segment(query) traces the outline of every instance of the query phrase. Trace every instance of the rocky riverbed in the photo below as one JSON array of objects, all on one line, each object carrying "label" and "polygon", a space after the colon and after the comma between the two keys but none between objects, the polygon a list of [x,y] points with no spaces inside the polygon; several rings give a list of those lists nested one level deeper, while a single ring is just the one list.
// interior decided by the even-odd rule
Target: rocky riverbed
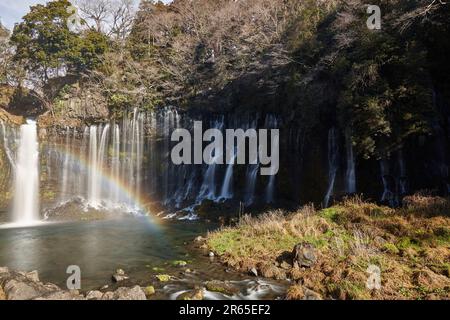
[{"label": "rocky riverbed", "polygon": [[171,300],[223,300],[232,298],[247,299],[260,299],[274,290],[282,293],[281,287],[275,288],[271,283],[257,280],[253,281],[249,280],[240,282],[215,280],[207,281],[189,290],[177,290],[176,278],[169,275],[159,275],[157,278],[160,283],[169,283],[161,289],[150,285],[144,287],[139,285],[129,286],[120,286],[120,283],[126,283],[129,278],[122,269],[116,271],[112,278],[117,284],[116,289],[111,289],[108,284],[98,290],[92,290],[85,292],[64,289],[52,283],[45,283],[40,280],[38,271],[27,272],[10,270],[5,267],[0,267],[0,300],[152,300],[157,299],[161,293],[156,291],[173,289],[174,290],[170,297]]},{"label": "rocky riverbed", "polygon": [[139,286],[129,287],[121,287],[113,291],[104,290],[102,291],[90,291],[84,294],[76,290],[64,290],[52,283],[44,283],[40,281],[38,271],[27,272],[10,270],[5,267],[0,267],[0,300],[147,300],[146,292],[152,292],[147,289]]}]

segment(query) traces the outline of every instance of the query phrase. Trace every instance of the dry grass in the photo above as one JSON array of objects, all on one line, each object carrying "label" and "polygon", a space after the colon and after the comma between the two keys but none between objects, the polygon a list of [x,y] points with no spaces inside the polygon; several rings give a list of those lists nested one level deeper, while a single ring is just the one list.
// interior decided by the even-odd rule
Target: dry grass
[{"label": "dry grass", "polygon": [[421,193],[417,193],[417,194],[410,196],[405,197],[403,200],[404,206],[406,211],[417,215],[428,216],[428,217],[433,216],[443,215],[448,217],[450,213],[450,203],[447,199],[440,197],[432,196]]},{"label": "dry grass", "polygon": [[217,254],[221,255],[224,261],[230,265],[242,269],[250,269],[256,266],[257,263],[261,261],[273,260],[284,253],[292,251],[293,246],[302,240],[307,239],[314,243],[319,244],[320,238],[325,232],[329,230],[329,224],[326,219],[317,215],[312,206],[307,206],[293,214],[287,215],[280,211],[269,212],[258,217],[244,216],[236,227],[230,228],[224,228],[217,232],[209,234],[208,239],[208,244]]},{"label": "dry grass", "polygon": [[[332,208],[316,211],[313,206],[307,206],[293,213],[287,213],[279,211],[270,212],[258,217],[245,216],[236,227],[225,228],[208,236],[208,246],[222,258],[223,262],[245,272],[255,267],[264,276],[275,278],[289,277],[297,283],[288,291],[287,297],[291,299],[302,296],[302,289],[311,289],[327,298],[350,299],[389,299],[450,298],[450,287],[449,282],[450,263],[450,205],[447,199],[417,195],[406,199],[405,208],[393,209],[366,202],[359,197],[346,199]],[[290,253],[295,245],[300,242],[310,242],[317,248],[318,261],[311,269],[297,269],[292,266]],[[376,265],[381,269],[382,289],[373,291],[366,289],[366,282],[368,278],[367,268],[371,265]]]}]

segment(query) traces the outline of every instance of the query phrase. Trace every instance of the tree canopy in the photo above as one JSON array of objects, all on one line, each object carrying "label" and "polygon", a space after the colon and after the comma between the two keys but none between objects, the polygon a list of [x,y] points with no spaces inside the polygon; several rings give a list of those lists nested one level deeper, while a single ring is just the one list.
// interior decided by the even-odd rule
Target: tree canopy
[{"label": "tree canopy", "polygon": [[68,72],[80,72],[93,69],[99,65],[102,60],[101,56],[106,52],[108,45],[106,36],[94,30],[87,30],[78,34],[70,30],[68,26],[68,22],[73,12],[69,10],[71,3],[66,0],[49,1],[46,5],[40,5],[32,6],[29,13],[23,17],[23,21],[15,26],[11,39],[11,43],[16,47],[15,60],[22,62],[27,71],[32,72],[46,80],[56,75],[62,69]]}]

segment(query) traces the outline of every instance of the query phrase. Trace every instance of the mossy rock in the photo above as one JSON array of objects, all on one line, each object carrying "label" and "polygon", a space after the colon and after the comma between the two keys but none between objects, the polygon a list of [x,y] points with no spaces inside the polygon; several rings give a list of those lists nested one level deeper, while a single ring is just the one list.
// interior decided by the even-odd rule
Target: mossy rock
[{"label": "mossy rock", "polygon": [[155,293],[156,292],[154,287],[152,286],[148,286],[144,288],[144,293],[145,293],[147,297],[154,295]]},{"label": "mossy rock", "polygon": [[204,296],[203,290],[201,289],[195,289],[195,290],[184,292],[186,293],[183,293],[177,297],[177,300],[183,300],[187,301],[189,300],[196,301],[203,300]]},{"label": "mossy rock", "polygon": [[209,281],[205,283],[205,286],[208,291],[214,292],[221,293],[228,296],[232,296],[238,294],[240,290],[235,286],[229,282],[225,281],[212,280],[214,281]]},{"label": "mossy rock", "polygon": [[168,282],[173,278],[169,275],[163,274],[159,275],[156,275],[156,278],[161,282]]},{"label": "mossy rock", "polygon": [[172,261],[172,266],[179,267],[183,267],[187,265],[187,262],[182,260],[175,260],[177,261]]}]

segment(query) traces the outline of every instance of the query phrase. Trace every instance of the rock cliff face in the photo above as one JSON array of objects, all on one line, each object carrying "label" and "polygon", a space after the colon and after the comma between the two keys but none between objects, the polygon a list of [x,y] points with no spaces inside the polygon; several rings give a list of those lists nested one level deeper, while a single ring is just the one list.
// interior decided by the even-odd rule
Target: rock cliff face
[{"label": "rock cliff face", "polygon": [[58,127],[65,129],[66,127],[79,128],[85,125],[103,123],[107,122],[111,117],[105,97],[94,87],[87,85],[82,85],[68,77],[60,79],[54,79],[49,83],[45,89],[48,96],[53,100],[51,108],[46,112],[38,117],[38,121],[40,128]]},{"label": "rock cliff face", "polygon": [[[400,206],[404,196],[425,189],[440,195],[447,195],[450,189],[449,125],[446,121],[436,122],[432,134],[409,139],[400,147],[393,150],[381,158],[363,159],[354,149],[347,130],[340,128],[338,122],[323,122],[310,129],[297,125],[284,113],[244,112],[239,108],[227,114],[214,112],[182,111],[172,108],[150,111],[124,113],[123,119],[114,119],[101,99],[84,100],[67,96],[59,102],[64,105],[64,111],[53,116],[50,110],[39,117],[39,133],[41,144],[41,175],[42,195],[52,201],[60,199],[58,192],[65,190],[64,183],[72,186],[73,177],[67,174],[80,169],[66,155],[74,153],[89,161],[97,153],[96,159],[102,159],[103,163],[98,165],[111,170],[117,156],[125,169],[119,173],[126,173],[129,167],[128,158],[137,165],[131,176],[126,175],[122,177],[146,196],[151,195],[154,200],[180,209],[207,200],[219,203],[224,200],[229,200],[233,209],[234,203],[243,202],[248,206],[263,208],[268,205],[290,208],[306,203],[313,202],[320,206],[327,206],[347,195],[356,193],[391,206]],[[225,128],[280,128],[280,171],[274,179],[253,174],[257,167],[220,165],[214,166],[177,166],[172,164],[168,156],[174,143],[170,142],[170,135],[177,127],[192,129],[192,120],[202,120],[206,129],[216,127]],[[0,148],[2,170],[0,179],[2,189],[6,191],[11,182],[12,174],[4,148]],[[24,119],[2,112],[0,118],[5,123],[18,126]],[[443,119],[448,119],[446,104],[439,107]],[[96,132],[96,141],[90,138],[90,132]],[[78,197],[80,190],[71,187]],[[227,173],[231,173],[232,179],[226,180]],[[85,183],[92,177],[83,177]],[[95,144],[98,149],[89,150]]]},{"label": "rock cliff face", "polygon": [[9,127],[16,127],[20,125],[24,121],[23,117],[17,116],[12,115],[0,108],[0,175],[0,212],[7,207],[11,198],[11,190],[10,190],[13,174],[13,170],[10,158],[5,147],[9,138],[7,131]]},{"label": "rock cliff face", "polygon": [[0,203],[0,208],[5,208],[9,199],[8,195],[9,191],[10,191],[8,186],[10,185],[10,166],[8,162],[7,161],[5,153],[2,148],[0,151]]}]

